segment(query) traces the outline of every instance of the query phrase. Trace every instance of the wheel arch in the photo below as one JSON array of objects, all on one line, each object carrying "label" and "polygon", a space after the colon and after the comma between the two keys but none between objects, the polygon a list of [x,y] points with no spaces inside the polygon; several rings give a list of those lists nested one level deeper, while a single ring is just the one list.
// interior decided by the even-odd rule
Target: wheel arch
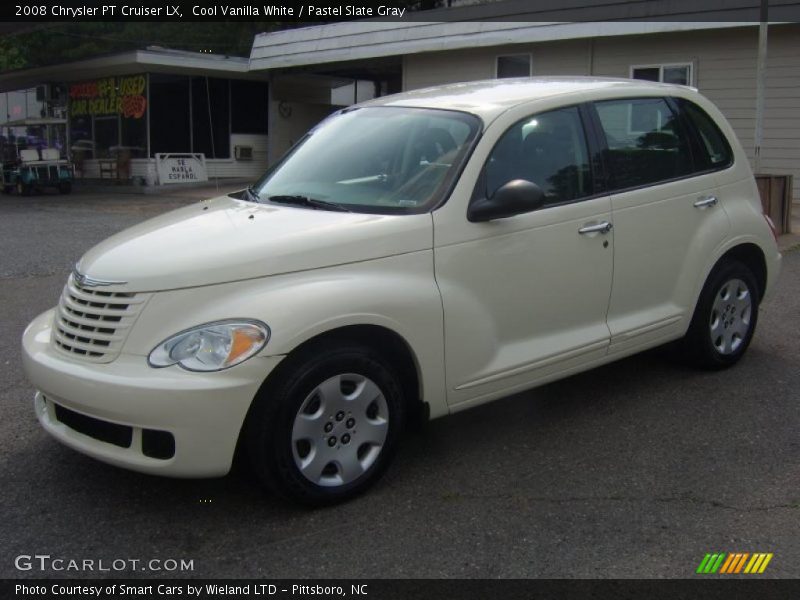
[{"label": "wheel arch", "polygon": [[425,398],[421,367],[417,355],[405,338],[395,331],[383,325],[365,324],[339,326],[314,335],[296,345],[267,376],[256,393],[240,430],[236,446],[234,462],[239,462],[244,453],[244,435],[256,398],[263,393],[268,393],[269,387],[289,370],[293,368],[302,355],[313,351],[315,346],[332,342],[357,342],[373,349],[397,368],[399,380],[408,403],[410,425],[426,421],[430,414],[430,409]]},{"label": "wheel arch", "polygon": [[423,390],[421,370],[418,358],[407,340],[397,332],[383,325],[367,324],[356,324],[339,326],[317,334],[301,342],[290,351],[275,371],[268,376],[264,383],[266,384],[283,365],[291,366],[292,358],[309,351],[319,344],[333,341],[356,342],[372,349],[395,367],[405,394],[411,405],[424,404],[425,400]]},{"label": "wheel arch", "polygon": [[[706,271],[698,290],[689,322],[682,338],[676,341],[674,348],[676,358],[690,365],[705,369],[718,369],[730,367],[738,361],[747,349],[754,332],[758,317],[758,304],[767,290],[769,273],[765,255],[762,248],[756,243],[743,240],[724,249]],[[743,344],[740,350],[730,346],[727,352],[718,348],[713,352],[712,347],[718,344],[712,340],[716,334],[708,335],[709,320],[714,302],[713,298],[718,294],[720,282],[725,282],[725,264],[741,265],[748,269],[752,274],[756,288],[753,292],[756,300],[753,304],[753,314],[744,338],[740,335]],[[742,271],[740,267],[732,272]],[[709,287],[713,282],[716,287]]]},{"label": "wheel arch", "polygon": [[750,269],[755,277],[758,286],[759,300],[763,298],[767,287],[767,265],[764,251],[757,244],[750,242],[744,242],[736,245],[729,249],[716,261],[709,274],[721,263],[725,260],[730,259],[736,260],[744,264]]},{"label": "wheel arch", "polygon": [[752,270],[758,286],[759,302],[763,299],[769,283],[769,273],[765,253],[762,247],[752,239],[740,239],[726,247],[718,250],[716,259],[708,265],[694,285],[693,295],[690,301],[691,311],[686,315],[684,333],[688,328],[699,303],[701,294],[704,287],[714,271],[725,261],[730,259],[740,261]]}]

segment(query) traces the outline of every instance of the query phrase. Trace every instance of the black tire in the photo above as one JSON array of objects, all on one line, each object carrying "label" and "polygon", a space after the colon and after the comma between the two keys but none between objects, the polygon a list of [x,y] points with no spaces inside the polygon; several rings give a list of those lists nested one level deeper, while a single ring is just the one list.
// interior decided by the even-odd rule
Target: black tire
[{"label": "black tire", "polygon": [[[751,341],[757,325],[760,296],[757,281],[749,267],[737,260],[725,259],[712,269],[699,297],[688,331],[677,347],[680,359],[693,366],[712,370],[730,367],[739,361],[746,351]],[[747,293],[750,299],[750,307],[747,316],[740,310],[741,304],[725,300],[725,292],[729,295]]]},{"label": "black tire", "polygon": [[9,185],[4,185],[2,189],[3,193],[6,194],[10,194],[14,191],[14,187]]},{"label": "black tire", "polygon": [[60,194],[65,195],[70,194],[72,190],[72,187],[71,182],[63,182],[58,184],[58,190]]},{"label": "black tire", "polygon": [[[404,427],[406,416],[406,400],[396,373],[392,366],[371,348],[354,342],[330,340],[305,349],[295,356],[290,356],[255,398],[245,424],[244,435],[251,466],[262,482],[273,491],[290,500],[311,506],[329,505],[347,500],[361,493],[375,483],[389,465]],[[320,407],[313,422],[315,442],[293,441],[293,430],[301,409],[308,410],[320,385],[342,374],[341,386],[350,385],[351,374],[375,384],[382,395],[381,412],[388,422],[385,439],[380,447],[358,442],[358,427],[362,427],[362,439],[368,428],[368,412],[360,416],[361,421],[345,416],[337,422],[338,416]],[[366,447],[365,462],[372,461],[358,477],[346,482],[330,483],[332,477],[341,478],[345,475],[334,458],[326,462],[328,454],[342,451],[341,457],[359,457]],[[327,464],[322,473],[329,485],[321,485],[305,476],[297,463],[303,459],[300,453],[308,448],[307,457],[314,458],[310,443],[321,444],[312,449],[321,454],[317,464]],[[332,437],[335,446],[326,448]],[[360,417],[354,407],[353,417]],[[334,428],[330,432],[322,426]]]}]

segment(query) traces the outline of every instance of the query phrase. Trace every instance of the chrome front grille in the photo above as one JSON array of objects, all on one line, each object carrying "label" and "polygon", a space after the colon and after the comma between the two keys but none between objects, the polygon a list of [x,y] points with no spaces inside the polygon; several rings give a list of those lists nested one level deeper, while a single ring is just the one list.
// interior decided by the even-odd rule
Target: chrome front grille
[{"label": "chrome front grille", "polygon": [[115,292],[104,288],[80,287],[72,274],[70,276],[60,298],[54,326],[54,345],[64,352],[96,362],[109,362],[117,357],[131,327],[135,321],[149,295],[126,292]]}]

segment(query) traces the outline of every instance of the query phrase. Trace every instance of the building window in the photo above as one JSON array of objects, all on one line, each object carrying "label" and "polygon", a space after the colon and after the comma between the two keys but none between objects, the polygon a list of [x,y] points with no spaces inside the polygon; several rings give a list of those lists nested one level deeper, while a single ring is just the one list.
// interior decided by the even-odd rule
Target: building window
[{"label": "building window", "polygon": [[47,116],[44,106],[45,94],[45,86],[41,86],[26,91],[26,116],[29,118],[43,118]]},{"label": "building window", "polygon": [[679,64],[641,65],[631,67],[629,76],[633,79],[683,85],[692,85],[692,65],[688,63],[683,63]]},{"label": "building window", "polygon": [[71,150],[74,159],[76,153],[81,153],[80,158],[93,158],[94,150],[94,145],[93,124],[92,117],[88,115],[71,117],[70,122],[70,136]]},{"label": "building window", "polygon": [[[192,151],[205,154],[206,158],[211,159],[230,158],[230,105],[229,80],[203,77],[194,77],[191,81]],[[267,107],[261,107],[265,112]]]},{"label": "building window", "polygon": [[531,77],[531,54],[517,54],[511,55],[496,56],[496,78],[526,77]]},{"label": "building window", "polygon": [[151,74],[149,78],[150,90],[150,151],[152,156],[158,153],[179,152],[191,152],[190,88],[190,79],[184,76],[161,74]]},{"label": "building window", "polygon": [[24,119],[27,117],[27,91],[23,90],[24,91],[18,91],[8,92],[7,97],[7,121],[11,122]]},{"label": "building window", "polygon": [[266,82],[241,80],[231,80],[231,132],[239,134],[267,134],[268,130],[268,90]]},{"label": "building window", "polygon": [[110,158],[119,145],[119,122],[118,117],[113,117],[95,117],[94,124],[94,140],[95,144],[94,149],[96,158]]},{"label": "building window", "polygon": [[143,157],[146,153],[147,101],[147,77],[143,74],[138,74],[92,80],[69,84],[67,88],[56,86],[44,90],[42,94],[45,98],[45,112],[56,114],[63,110],[63,104],[68,100],[66,111],[69,116],[70,141],[73,160],[79,163],[88,158],[113,158],[121,156]]},{"label": "building window", "polygon": [[146,156],[147,148],[147,123],[145,118],[129,118],[121,117],[120,121],[121,147],[129,153],[133,158],[141,158]]},{"label": "building window", "polygon": [[331,104],[334,106],[348,106],[375,98],[378,94],[375,82],[368,80],[360,80],[354,79],[348,83],[331,89]]}]

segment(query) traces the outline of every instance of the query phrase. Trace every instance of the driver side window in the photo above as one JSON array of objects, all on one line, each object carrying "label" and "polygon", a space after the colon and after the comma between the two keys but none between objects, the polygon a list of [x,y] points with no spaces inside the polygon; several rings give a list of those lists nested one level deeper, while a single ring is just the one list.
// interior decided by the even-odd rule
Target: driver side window
[{"label": "driver side window", "polygon": [[512,180],[521,179],[536,183],[544,192],[545,206],[575,200],[593,193],[588,148],[578,107],[568,107],[531,116],[513,125],[498,141],[485,165],[486,197],[490,197],[499,187]]}]

